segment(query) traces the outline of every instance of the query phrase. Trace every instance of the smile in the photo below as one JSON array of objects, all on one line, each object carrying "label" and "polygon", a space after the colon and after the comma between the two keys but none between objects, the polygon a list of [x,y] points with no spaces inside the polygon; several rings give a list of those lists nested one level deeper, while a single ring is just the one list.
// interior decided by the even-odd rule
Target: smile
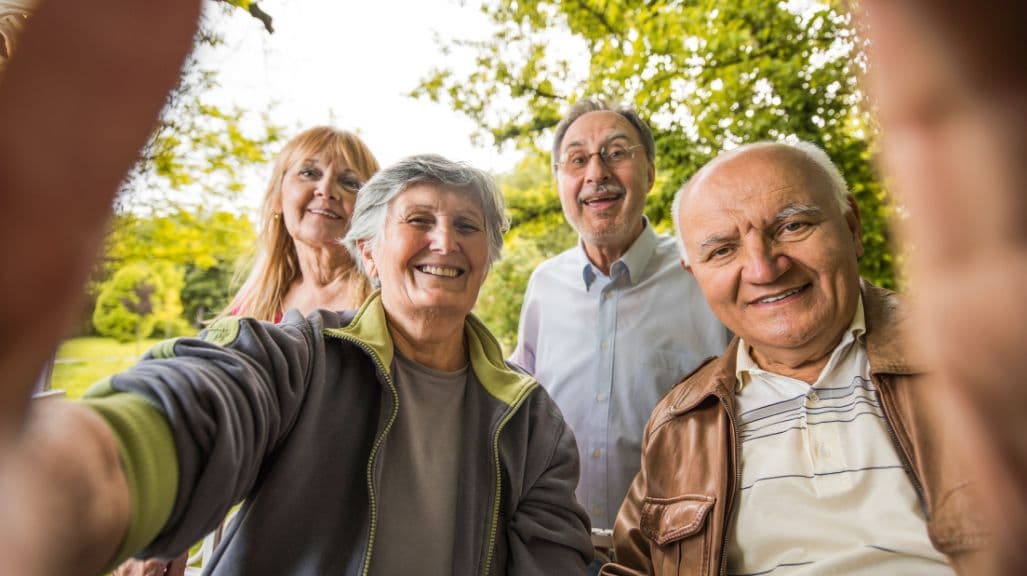
[{"label": "smile", "polygon": [[308,209],[307,212],[312,214],[326,217],[332,219],[342,219],[339,215],[331,211],[323,209]]},{"label": "smile", "polygon": [[769,304],[777,302],[804,291],[812,285],[810,284],[806,284],[802,286],[776,294],[764,297],[754,301],[754,304]]},{"label": "smile", "polygon": [[464,274],[462,269],[444,266],[426,265],[415,266],[415,268],[423,273],[438,276],[453,278]]},{"label": "smile", "polygon": [[625,196],[625,192],[622,187],[605,184],[597,187],[595,191],[590,195],[579,198],[579,203],[583,205],[588,206],[594,203],[606,203],[618,201]]}]

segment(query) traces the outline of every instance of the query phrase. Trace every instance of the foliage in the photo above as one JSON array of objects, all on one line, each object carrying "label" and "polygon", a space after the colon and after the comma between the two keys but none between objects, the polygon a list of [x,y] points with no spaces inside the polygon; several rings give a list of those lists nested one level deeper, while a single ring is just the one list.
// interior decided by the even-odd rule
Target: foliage
[{"label": "foliage", "polygon": [[[659,229],[667,227],[670,201],[681,183],[720,151],[748,141],[802,139],[821,145],[843,171],[862,212],[866,254],[861,262],[862,273],[882,286],[894,286],[894,264],[886,225],[892,208],[871,163],[875,132],[864,109],[857,78],[865,63],[860,37],[854,32],[849,16],[832,5],[746,0],[691,0],[640,2],[632,0],[577,0],[569,3],[546,0],[495,0],[481,7],[497,30],[486,40],[454,40],[445,49],[474,51],[476,66],[467,76],[442,67],[423,79],[414,94],[449,104],[478,124],[480,136],[501,144],[512,141],[528,147],[544,139],[568,103],[590,96],[628,104],[648,116],[657,142],[658,179],[646,212]],[[552,195],[548,206],[532,203],[540,218],[547,219],[560,208]],[[525,226],[536,219],[527,214],[516,225]]]},{"label": "foliage", "polygon": [[111,279],[101,286],[93,316],[93,323],[99,333],[122,342],[137,340],[150,336],[159,324],[165,336],[174,334],[176,329],[181,327],[182,304],[179,296],[184,280],[180,270],[165,263],[136,262],[120,268]]},{"label": "foliage", "polygon": [[[199,55],[201,51],[215,51],[222,43],[221,37],[208,20],[204,20],[194,42],[194,50],[184,66],[179,83],[170,95],[154,132],[142,151],[140,160],[127,177],[119,198],[119,208],[158,207],[182,203],[169,198],[180,199],[185,193],[194,197],[202,196],[205,206],[215,199],[224,203],[233,201],[243,189],[246,168],[267,163],[283,136],[283,128],[271,122],[267,111],[252,112],[235,105],[215,105],[210,96],[218,84],[217,72],[202,65]],[[233,14],[245,11],[263,22],[268,33],[272,33],[271,18],[250,0],[220,0],[226,13]]]},{"label": "foliage", "polygon": [[146,339],[123,344],[111,338],[84,337],[67,340],[58,348],[51,384],[53,388],[64,389],[68,398],[79,398],[87,388],[103,378],[127,369],[137,362],[143,353],[159,341],[155,339]]},{"label": "foliage", "polygon": [[475,312],[496,335],[508,355],[516,344],[519,316],[524,294],[531,272],[538,264],[572,246],[576,239],[573,229],[566,223],[551,183],[548,157],[534,150],[521,161],[513,172],[499,180],[511,219],[512,231],[505,237],[503,258],[492,267],[480,293]]},{"label": "foliage", "polygon": [[256,236],[253,226],[248,217],[221,211],[211,213],[178,209],[167,214],[154,213],[147,216],[124,212],[117,216],[108,238],[105,262],[112,274],[120,268],[142,262],[172,265],[183,278],[180,295],[186,326],[198,327],[200,322],[222,309],[229,302],[232,291],[231,279],[254,245]]}]

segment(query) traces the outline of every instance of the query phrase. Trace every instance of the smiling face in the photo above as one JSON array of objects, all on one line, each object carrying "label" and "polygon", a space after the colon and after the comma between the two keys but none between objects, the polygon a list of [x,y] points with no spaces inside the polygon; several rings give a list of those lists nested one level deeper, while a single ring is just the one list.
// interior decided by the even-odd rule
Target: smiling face
[{"label": "smiling face", "polygon": [[314,154],[306,157],[300,157],[289,166],[284,175],[281,187],[280,210],[286,230],[296,243],[319,247],[336,245],[348,230],[357,192],[362,183],[358,173],[340,161],[330,162],[325,154]]},{"label": "smiling face", "polygon": [[679,213],[680,233],[691,262],[689,267],[718,318],[753,347],[756,361],[766,368],[761,358],[789,365],[825,361],[853,318],[859,294],[858,257],[862,255],[858,211],[843,212],[826,176],[799,152],[782,147],[754,148],[719,160],[699,175],[682,201]]},{"label": "smiling face", "polygon": [[372,252],[363,245],[362,249],[366,270],[380,281],[383,306],[390,315],[411,318],[427,315],[449,315],[462,320],[474,306],[489,265],[489,248],[483,213],[479,201],[469,193],[428,184],[413,185],[399,194],[389,203],[384,229]]},{"label": "smiling face", "polygon": [[559,195],[566,219],[578,233],[587,246],[610,246],[621,252],[626,251],[642,230],[645,199],[654,181],[655,168],[647,159],[638,131],[619,113],[604,110],[586,113],[572,123],[565,134],[560,146],[560,159],[564,160],[576,154],[591,154],[615,146],[634,147],[633,158],[617,164],[612,170],[595,154],[588,158],[586,167],[579,173],[571,173],[563,167],[557,169]]}]

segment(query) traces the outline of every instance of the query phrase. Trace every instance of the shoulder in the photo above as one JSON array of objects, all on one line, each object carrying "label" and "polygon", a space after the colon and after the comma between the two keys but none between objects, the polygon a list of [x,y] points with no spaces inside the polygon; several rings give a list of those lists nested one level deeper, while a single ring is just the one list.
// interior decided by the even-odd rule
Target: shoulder
[{"label": "shoulder", "polygon": [[708,399],[716,399],[718,394],[726,394],[734,385],[734,372],[733,358],[736,347],[730,344],[725,352],[720,356],[707,358],[679,383],[672,388],[656,405],[652,411],[648,425],[648,432],[654,432],[664,424],[694,409]]}]

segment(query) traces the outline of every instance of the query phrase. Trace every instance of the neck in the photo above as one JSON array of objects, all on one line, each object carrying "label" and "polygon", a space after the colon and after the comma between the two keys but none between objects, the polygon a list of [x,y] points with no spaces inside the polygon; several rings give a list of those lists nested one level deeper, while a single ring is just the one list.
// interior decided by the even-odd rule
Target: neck
[{"label": "neck", "polygon": [[300,274],[290,287],[283,300],[283,309],[297,308],[305,315],[316,309],[342,310],[358,307],[364,294],[364,279],[353,269],[353,263],[344,249],[337,247],[330,249],[315,249],[297,244],[297,253],[300,270]]},{"label": "neck", "polygon": [[624,238],[612,239],[608,242],[583,242],[585,253],[591,263],[602,271],[604,275],[609,276],[611,266],[626,253],[641,234],[644,228],[644,221],[640,220],[632,234]]},{"label": "neck", "polygon": [[386,309],[387,324],[395,347],[404,357],[429,368],[450,372],[463,368],[468,362],[468,353],[465,340],[463,318],[453,319],[452,315],[438,315],[429,313],[413,319],[402,319],[390,316]]},{"label": "neck", "polygon": [[784,376],[800,380],[809,384],[815,383],[829,360],[833,351],[841,340],[843,334],[839,334],[838,338],[826,347],[812,350],[794,350],[758,349],[754,346],[749,349],[750,356],[759,367],[763,370]]}]

